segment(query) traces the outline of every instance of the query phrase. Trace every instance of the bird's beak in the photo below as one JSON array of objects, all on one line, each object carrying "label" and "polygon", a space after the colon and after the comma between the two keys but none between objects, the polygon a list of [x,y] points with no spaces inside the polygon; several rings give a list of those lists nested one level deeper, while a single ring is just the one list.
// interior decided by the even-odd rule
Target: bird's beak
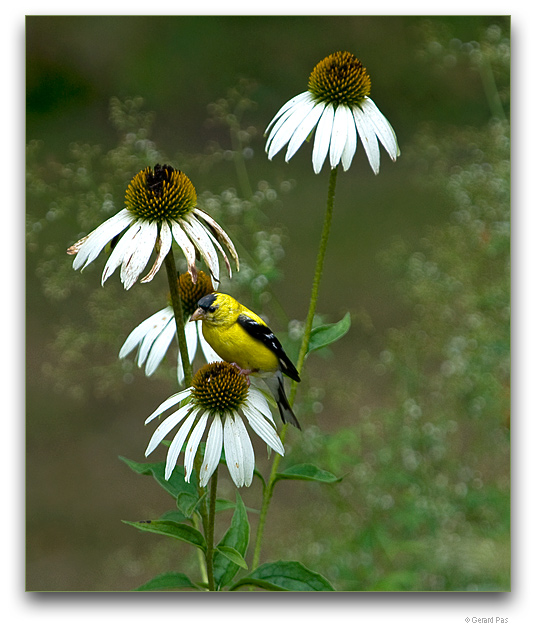
[{"label": "bird's beak", "polygon": [[196,309],[190,318],[189,321],[193,321],[202,320],[206,317],[205,312],[200,306],[198,309]]}]

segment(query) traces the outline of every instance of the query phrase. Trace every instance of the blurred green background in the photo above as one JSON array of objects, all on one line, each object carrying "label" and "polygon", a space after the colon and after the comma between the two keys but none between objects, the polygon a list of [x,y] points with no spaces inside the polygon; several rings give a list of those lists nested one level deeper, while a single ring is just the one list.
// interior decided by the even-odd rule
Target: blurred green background
[{"label": "blurred green background", "polygon": [[[304,145],[287,165],[280,153],[269,163],[264,152],[263,130],[284,101],[306,89],[309,73],[317,62],[336,50],[349,50],[361,59],[372,79],[372,98],[397,131],[402,155],[394,164],[383,150],[380,175],[374,176],[360,147],[349,172],[339,174],[333,223],[318,307],[323,320],[334,322],[350,311],[353,328],[332,350],[309,357],[298,400],[304,433],[288,433],[286,464],[311,461],[345,479],[329,488],[295,481],[278,484],[269,515],[262,560],[296,559],[327,577],[338,590],[508,590],[510,586],[509,397],[509,18],[488,16],[438,17],[225,17],[32,17],[26,20],[27,148],[27,590],[130,590],[163,570],[196,571],[195,552],[166,539],[138,533],[120,520],[152,519],[174,506],[150,478],[133,475],[117,456],[141,461],[151,431],[142,422],[175,389],[171,373],[175,356],[150,380],[128,360],[120,364],[116,356],[131,328],[165,305],[165,278],[124,293],[116,275],[100,288],[104,254],[81,274],[73,271],[65,248],[97,225],[122,206],[124,189],[133,174],[154,157],[184,170],[196,186],[200,200],[237,239],[247,270],[224,287],[264,312],[292,351],[294,321],[305,318],[327,193],[328,169],[313,175],[310,145]],[[257,485],[240,493],[250,508],[260,506],[260,489]],[[264,473],[270,468],[263,447],[256,442],[257,464]],[[222,494],[233,498],[233,487],[224,472],[220,473]],[[155,451],[152,461],[164,458],[163,450]]]}]

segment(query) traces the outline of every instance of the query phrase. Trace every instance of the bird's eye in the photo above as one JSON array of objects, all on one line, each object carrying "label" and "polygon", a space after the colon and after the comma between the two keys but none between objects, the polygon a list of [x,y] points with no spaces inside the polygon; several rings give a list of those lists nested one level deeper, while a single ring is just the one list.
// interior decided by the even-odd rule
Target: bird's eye
[{"label": "bird's eye", "polygon": [[210,306],[208,309],[208,310],[210,313],[214,313],[216,311],[216,307],[214,306]]}]

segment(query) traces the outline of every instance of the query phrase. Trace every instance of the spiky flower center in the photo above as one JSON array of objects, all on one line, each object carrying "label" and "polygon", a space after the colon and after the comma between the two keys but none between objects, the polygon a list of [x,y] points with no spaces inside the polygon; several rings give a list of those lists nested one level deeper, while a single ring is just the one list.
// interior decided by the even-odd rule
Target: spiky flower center
[{"label": "spiky flower center", "polygon": [[197,372],[192,381],[192,396],[195,405],[204,409],[222,414],[237,411],[247,399],[248,389],[248,383],[246,377],[239,371],[237,367],[226,362],[215,362],[206,365]]},{"label": "spiky flower center", "polygon": [[198,271],[196,283],[193,283],[192,278],[189,272],[178,275],[178,281],[179,293],[181,297],[185,319],[189,319],[190,317],[198,307],[197,303],[199,299],[208,294],[213,292],[214,290],[210,277],[204,271]]},{"label": "spiky flower center", "polygon": [[309,78],[308,88],[315,100],[336,105],[342,104],[350,107],[357,104],[370,94],[371,82],[370,78],[362,64],[352,53],[339,51],[328,56],[316,65]]},{"label": "spiky flower center", "polygon": [[195,189],[189,178],[182,172],[168,165],[157,164],[153,169],[148,167],[137,174],[130,183],[126,191],[125,206],[137,216],[150,221],[159,221],[165,219],[170,219],[174,220],[185,217],[196,206],[197,198]]}]

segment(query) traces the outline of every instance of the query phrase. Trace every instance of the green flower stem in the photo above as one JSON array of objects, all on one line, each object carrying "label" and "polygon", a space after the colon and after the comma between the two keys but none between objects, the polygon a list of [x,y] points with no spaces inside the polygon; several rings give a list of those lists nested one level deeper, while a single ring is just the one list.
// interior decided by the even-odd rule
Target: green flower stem
[{"label": "green flower stem", "polygon": [[[297,371],[301,373],[307,353],[312,330],[313,321],[316,310],[320,283],[331,225],[333,212],[338,167],[331,170],[329,184],[326,210],[317,258],[308,313],[297,363]],[[278,467],[281,459],[281,455],[275,454],[269,479],[263,490],[263,499],[258,525],[252,569],[257,568],[259,564],[261,543],[268,510],[275,484]],[[295,398],[298,384],[293,380],[289,396],[289,402],[292,408]],[[284,443],[287,425],[282,428],[280,440]]]},{"label": "green flower stem", "polygon": [[[197,554],[202,581],[209,583],[208,582],[208,576],[205,559],[206,559],[206,554],[202,549],[198,548],[197,550]],[[199,515],[194,515],[193,520],[194,527],[199,531],[202,532],[202,523],[203,517]]]},{"label": "green flower stem", "polygon": [[[179,349],[183,367],[185,388],[190,386],[192,379],[192,368],[189,359],[185,334],[185,323],[181,297],[179,292],[176,266],[172,248],[165,257],[165,264],[168,280],[172,305],[176,324]],[[198,493],[200,501],[200,505],[199,509],[205,535],[206,539],[211,527],[205,499],[206,490],[198,485]],[[206,558],[207,568],[201,562],[200,567],[202,575],[209,585],[209,589],[214,590],[212,555],[209,557],[207,550]],[[195,460],[195,465],[198,478],[201,465],[201,458],[198,450]],[[212,538],[213,536],[213,523],[212,521]]]},{"label": "green flower stem", "polygon": [[190,386],[192,378],[192,368],[189,360],[185,332],[185,323],[181,297],[179,292],[177,271],[172,248],[171,247],[165,258],[165,263],[170,291],[171,300],[176,324],[179,349],[182,361],[184,376],[184,382],[185,388]]},{"label": "green flower stem", "polygon": [[[317,258],[308,313],[305,325],[304,333],[297,363],[297,371],[301,372],[308,349],[318,297],[320,283],[331,225],[334,203],[335,192],[338,168],[331,169],[328,192],[326,211]],[[291,399],[293,402],[296,392],[296,382],[293,382],[291,393]]]},{"label": "green flower stem", "polygon": [[206,555],[207,573],[209,590],[214,591],[215,589],[213,560],[214,556],[214,537],[215,515],[218,477],[218,466],[211,478],[209,510],[208,515],[208,527],[205,531],[205,535],[207,546]]}]

